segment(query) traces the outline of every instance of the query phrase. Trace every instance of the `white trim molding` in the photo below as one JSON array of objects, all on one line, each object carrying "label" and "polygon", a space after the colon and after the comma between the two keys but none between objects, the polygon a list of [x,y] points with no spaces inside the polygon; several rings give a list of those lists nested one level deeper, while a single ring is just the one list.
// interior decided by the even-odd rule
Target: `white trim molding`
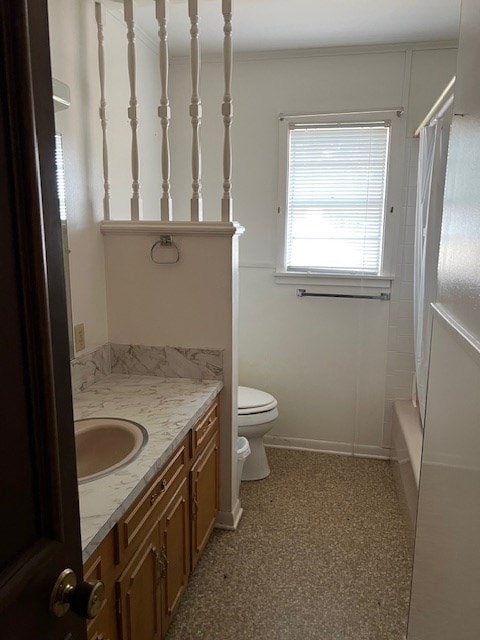
[{"label": "white trim molding", "polygon": [[433,303],[431,305],[435,315],[450,332],[452,333],[459,343],[469,354],[476,362],[480,364],[480,342],[476,336],[471,333],[458,321],[450,314],[443,304],[439,303]]},{"label": "white trim molding", "polygon": [[235,531],[237,528],[243,513],[243,508],[242,508],[240,500],[237,498],[233,508],[233,512],[218,512],[217,517],[215,524],[215,528],[226,530]]},{"label": "white trim molding", "polygon": [[167,222],[151,220],[129,221],[130,220],[116,221],[111,220],[102,222],[100,228],[103,235],[148,235],[203,236],[238,236],[242,235],[244,231],[244,227],[237,222],[199,222],[173,221]]},{"label": "white trim molding", "polygon": [[307,285],[329,287],[350,287],[372,289],[377,289],[381,292],[390,292],[391,283],[394,279],[394,275],[348,275],[340,275],[334,274],[328,275],[317,273],[285,271],[276,270],[274,274],[276,284],[301,285]]},{"label": "white trim molding", "polygon": [[350,443],[294,438],[278,436],[267,436],[264,437],[264,442],[267,447],[307,451],[347,456],[360,457],[388,460],[390,459],[390,449],[379,446],[371,445],[361,445]]},{"label": "white trim molding", "polygon": [[[379,53],[450,49],[458,48],[458,40],[441,40],[439,41],[432,41],[412,42],[393,44],[363,45],[294,49],[281,49],[266,51],[235,51],[234,56],[234,62],[276,59],[305,58],[332,56],[357,55]],[[222,56],[217,53],[205,53],[202,57],[203,61],[211,63],[222,62]],[[186,55],[172,56],[172,64],[190,64],[190,60]]]},{"label": "white trim molding", "polygon": [[[315,115],[309,113],[279,114],[278,149],[277,195],[276,264],[275,281],[280,284],[317,284],[330,287],[335,286],[342,286],[377,288],[383,289],[388,293],[393,279],[396,265],[395,254],[398,242],[400,220],[404,210],[402,194],[405,146],[406,119],[403,107],[394,106],[385,111],[370,108],[367,112],[337,110]],[[297,124],[303,125],[323,123],[337,123],[340,118],[342,123],[371,122],[386,121],[390,129],[390,141],[387,162],[387,172],[383,229],[381,268],[379,274],[368,274],[374,277],[370,279],[362,274],[340,274],[310,270],[303,271],[287,270],[286,263],[289,150],[289,131]]]},{"label": "white trim molding", "polygon": [[244,261],[239,262],[239,268],[249,268],[268,269],[272,271],[274,271],[276,266],[272,263],[266,262]]}]

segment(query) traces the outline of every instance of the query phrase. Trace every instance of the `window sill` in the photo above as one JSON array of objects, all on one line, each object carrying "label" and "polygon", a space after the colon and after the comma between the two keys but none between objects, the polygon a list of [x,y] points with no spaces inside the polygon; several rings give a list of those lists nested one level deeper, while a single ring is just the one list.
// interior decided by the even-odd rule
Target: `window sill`
[{"label": "window sill", "polygon": [[342,291],[346,288],[358,290],[373,289],[382,292],[389,292],[394,279],[394,275],[368,275],[364,276],[360,275],[324,274],[305,272],[290,272],[277,270],[274,274],[276,284],[301,285],[321,286],[330,290],[334,288]]}]

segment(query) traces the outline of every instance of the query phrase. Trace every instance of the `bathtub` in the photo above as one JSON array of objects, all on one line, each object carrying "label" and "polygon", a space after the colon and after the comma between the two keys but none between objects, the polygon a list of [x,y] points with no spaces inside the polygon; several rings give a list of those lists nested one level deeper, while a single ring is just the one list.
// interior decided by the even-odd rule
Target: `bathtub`
[{"label": "bathtub", "polygon": [[394,402],[393,409],[392,432],[392,446],[390,459],[400,504],[411,533],[411,541],[413,542],[416,520],[418,493],[419,485],[423,435],[419,413],[410,400],[400,400]]}]

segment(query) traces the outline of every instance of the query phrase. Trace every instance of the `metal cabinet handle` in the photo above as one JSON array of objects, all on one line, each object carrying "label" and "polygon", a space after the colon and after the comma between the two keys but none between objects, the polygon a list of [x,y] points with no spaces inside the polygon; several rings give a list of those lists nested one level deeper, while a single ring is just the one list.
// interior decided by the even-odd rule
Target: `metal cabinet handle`
[{"label": "metal cabinet handle", "polygon": [[192,496],[193,506],[192,518],[195,520],[197,519],[198,507],[198,503],[197,498],[196,491],[194,491]]},{"label": "metal cabinet handle", "polygon": [[159,584],[165,575],[166,571],[166,568],[163,561],[161,554],[158,550],[154,551],[156,562],[156,583]]},{"label": "metal cabinet handle", "polygon": [[[161,480],[160,487],[160,493],[163,493],[166,489],[168,483],[166,479],[165,478]],[[153,505],[155,501],[156,501],[160,494],[157,492],[153,492],[150,497],[150,504]]]},{"label": "metal cabinet handle", "polygon": [[203,436],[214,423],[215,422],[215,418],[211,418],[207,421],[209,422],[204,423],[200,429],[199,430],[200,435]]},{"label": "metal cabinet handle", "polygon": [[163,545],[160,552],[163,560],[164,571],[164,575],[166,575],[168,568],[169,561],[167,556],[166,553],[166,549]]},{"label": "metal cabinet handle", "polygon": [[167,572],[167,568],[168,562],[164,548],[162,547],[161,551],[155,550],[156,566],[156,581],[158,585],[165,576]]}]

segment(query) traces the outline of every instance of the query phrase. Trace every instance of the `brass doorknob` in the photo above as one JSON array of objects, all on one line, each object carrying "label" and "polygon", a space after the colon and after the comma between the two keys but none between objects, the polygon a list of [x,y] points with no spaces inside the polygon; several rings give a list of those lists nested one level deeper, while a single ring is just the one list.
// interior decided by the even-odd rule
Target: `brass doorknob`
[{"label": "brass doorknob", "polygon": [[65,569],[59,576],[53,588],[50,600],[50,610],[52,614],[58,617],[64,616],[70,609],[79,616],[89,619],[94,618],[99,612],[105,599],[105,587],[103,582],[99,580],[77,583],[76,576],[72,569]]}]

